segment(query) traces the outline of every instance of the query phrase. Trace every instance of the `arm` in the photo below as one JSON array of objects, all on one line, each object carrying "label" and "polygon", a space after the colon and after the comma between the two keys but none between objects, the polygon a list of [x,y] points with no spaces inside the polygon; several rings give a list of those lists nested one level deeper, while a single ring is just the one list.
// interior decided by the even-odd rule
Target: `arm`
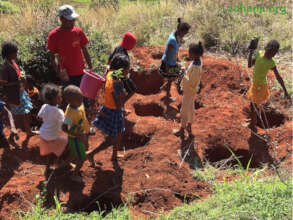
[{"label": "arm", "polygon": [[169,73],[169,66],[168,62],[170,50],[175,47],[172,46],[174,45],[168,44],[166,55],[166,72]]},{"label": "arm", "polygon": [[7,82],[9,81],[2,80],[1,83],[2,85],[9,86],[20,85],[21,80],[20,82],[20,80],[12,82]]},{"label": "arm", "polygon": [[82,49],[83,54],[86,61],[89,69],[92,69],[92,65],[90,56],[86,47],[87,46],[83,46]]},{"label": "arm", "polygon": [[50,58],[51,64],[54,69],[56,72],[57,74],[59,71],[58,65],[59,65],[57,60],[55,56],[55,53],[54,53],[50,51]]},{"label": "arm", "polygon": [[68,125],[64,123],[63,122],[62,127],[63,132],[67,133],[67,134],[77,138],[79,138],[83,135],[82,134],[78,134],[74,133],[74,134],[68,129]]},{"label": "arm", "polygon": [[117,95],[114,90],[112,93],[112,97],[113,96],[117,109],[121,109],[122,105],[121,100],[121,95]]},{"label": "arm", "polygon": [[250,50],[249,52],[248,61],[248,68],[251,68],[255,63],[255,59],[252,59],[252,57],[254,50]]},{"label": "arm", "polygon": [[134,94],[134,92],[130,92],[132,93],[128,93],[125,97],[125,94],[122,98],[122,100],[123,106]]},{"label": "arm", "polygon": [[272,68],[272,69],[274,73],[276,78],[283,89],[286,97],[289,99],[291,99],[288,93],[283,80],[278,71],[276,66]]},{"label": "arm", "polygon": [[69,132],[67,124],[62,123],[64,124],[62,124],[62,129],[65,133],[69,134]]}]

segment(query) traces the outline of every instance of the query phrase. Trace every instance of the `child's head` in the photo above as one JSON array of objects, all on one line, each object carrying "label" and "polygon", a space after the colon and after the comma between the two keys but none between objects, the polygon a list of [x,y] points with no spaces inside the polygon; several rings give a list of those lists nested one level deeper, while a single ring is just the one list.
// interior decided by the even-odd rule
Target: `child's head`
[{"label": "child's head", "polygon": [[122,47],[127,50],[131,50],[133,49],[135,45],[137,40],[135,36],[136,35],[131,34],[133,33],[127,32],[125,33],[124,33],[121,44]]},{"label": "child's head", "polygon": [[130,63],[129,59],[126,55],[122,54],[118,54],[113,57],[110,65],[110,69],[112,70],[116,70],[123,69],[123,74],[125,77],[128,73],[130,67]]},{"label": "child's head", "polygon": [[34,80],[32,76],[31,75],[27,75],[25,76],[26,82],[26,88],[32,90],[34,86]]},{"label": "child's head", "polygon": [[278,51],[280,47],[280,45],[278,41],[276,40],[272,40],[266,45],[265,50],[265,52],[267,57],[270,58],[274,57]]},{"label": "child's head", "polygon": [[177,20],[178,22],[177,29],[176,31],[178,35],[182,38],[186,35],[191,27],[188,23],[184,22],[181,21],[181,18],[178,18]]},{"label": "child's head", "polygon": [[44,102],[49,104],[52,105],[56,106],[57,104],[60,105],[62,101],[62,97],[61,90],[57,85],[49,83],[44,86],[41,93],[41,96]]},{"label": "child's head", "polygon": [[191,59],[195,59],[198,58],[203,55],[204,49],[201,42],[199,40],[198,44],[192,43],[189,45],[189,56]]},{"label": "child's head", "polygon": [[64,89],[63,94],[65,100],[71,107],[76,108],[77,108],[82,105],[83,99],[83,97],[80,88],[74,85],[69,85]]},{"label": "child's head", "polygon": [[9,60],[16,59],[17,57],[18,48],[16,44],[12,42],[7,41],[3,43],[2,46],[1,54],[3,59],[7,59]]},{"label": "child's head", "polygon": [[73,7],[70,5],[61,5],[63,6],[59,7],[58,13],[59,15],[62,27],[63,28],[67,30],[71,30],[74,26],[75,25],[75,21],[79,15],[75,12]]}]

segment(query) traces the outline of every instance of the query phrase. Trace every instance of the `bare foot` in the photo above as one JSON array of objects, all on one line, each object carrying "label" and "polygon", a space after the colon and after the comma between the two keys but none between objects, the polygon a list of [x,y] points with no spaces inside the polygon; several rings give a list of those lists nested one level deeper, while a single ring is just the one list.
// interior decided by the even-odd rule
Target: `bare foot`
[{"label": "bare foot", "polygon": [[180,129],[175,129],[173,130],[173,134],[176,136],[182,136],[180,137],[184,136],[184,128],[181,127]]}]

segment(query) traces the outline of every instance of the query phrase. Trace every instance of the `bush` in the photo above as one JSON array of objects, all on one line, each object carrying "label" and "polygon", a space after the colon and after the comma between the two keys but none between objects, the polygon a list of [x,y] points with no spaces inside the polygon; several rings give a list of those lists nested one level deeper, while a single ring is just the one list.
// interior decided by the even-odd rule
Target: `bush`
[{"label": "bush", "polygon": [[19,12],[19,8],[17,6],[10,2],[6,1],[0,1],[0,13],[7,14],[9,14]]},{"label": "bush", "polygon": [[116,10],[120,9],[119,8],[119,0],[91,0],[90,6],[91,8],[94,7],[107,7],[105,8],[109,7],[114,8]]},{"label": "bush", "polygon": [[108,54],[110,54],[111,45],[105,39],[105,35],[101,32],[85,30],[85,31],[88,35],[90,41],[88,45],[87,46],[89,53],[91,57],[93,67],[102,66],[106,64],[107,64],[108,58]]}]

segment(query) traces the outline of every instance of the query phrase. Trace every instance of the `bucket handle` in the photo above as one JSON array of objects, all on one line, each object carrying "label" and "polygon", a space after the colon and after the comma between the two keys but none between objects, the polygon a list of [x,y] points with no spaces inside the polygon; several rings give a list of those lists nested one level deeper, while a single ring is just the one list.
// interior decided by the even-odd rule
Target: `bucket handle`
[{"label": "bucket handle", "polygon": [[90,75],[94,78],[98,80],[101,80],[105,82],[105,78],[104,78],[101,76],[97,74],[93,74],[87,70],[83,70],[84,73]]}]

